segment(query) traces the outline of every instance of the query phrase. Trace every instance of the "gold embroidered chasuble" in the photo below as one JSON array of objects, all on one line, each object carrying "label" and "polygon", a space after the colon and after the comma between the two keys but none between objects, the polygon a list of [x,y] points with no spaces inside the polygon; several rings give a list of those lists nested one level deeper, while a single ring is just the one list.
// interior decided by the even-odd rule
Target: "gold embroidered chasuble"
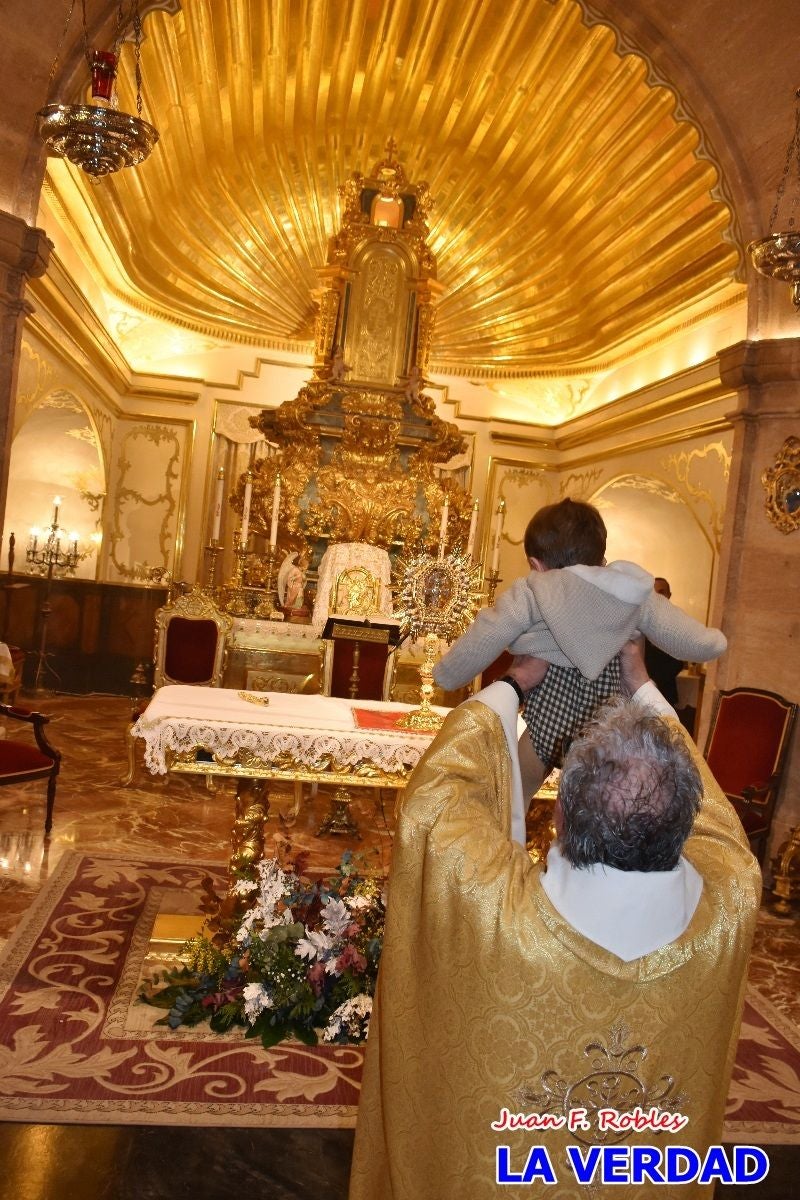
[{"label": "gold embroidered chasuble", "polygon": [[[705,784],[702,807],[684,852],[703,877],[703,891],[689,926],[675,942],[627,963],[574,931],[552,906],[539,882],[541,869],[510,836],[510,761],[500,719],[477,700],[454,709],[415,771],[399,813],[390,880],[386,936],[367,1050],[349,1200],[478,1200],[550,1194],[560,1200],[597,1195],[601,1189],[578,1184],[566,1157],[565,1145],[590,1143],[687,1145],[702,1153],[719,1139],[741,1017],[748,959],[760,895],[761,875],[732,808],[690,742]],[[491,1129],[504,1107],[513,1113],[565,1113],[574,1106],[593,1107],[596,1099],[620,1111],[653,1106],[686,1114],[690,1123],[678,1133],[604,1134]],[[497,1145],[509,1145],[512,1170],[522,1171],[532,1145],[546,1146],[558,1182],[556,1186],[496,1183]],[[615,1187],[623,1196],[709,1197],[709,1186],[652,1184]]]}]

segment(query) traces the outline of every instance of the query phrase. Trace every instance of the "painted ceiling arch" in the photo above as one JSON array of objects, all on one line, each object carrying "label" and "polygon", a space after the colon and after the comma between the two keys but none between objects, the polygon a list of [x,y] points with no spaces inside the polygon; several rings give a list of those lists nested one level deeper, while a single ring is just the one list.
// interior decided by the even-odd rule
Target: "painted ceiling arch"
[{"label": "painted ceiling arch", "polygon": [[[427,179],[437,203],[430,224],[443,289],[431,359],[433,370],[482,378],[574,374],[604,367],[691,317],[741,297],[741,250],[731,207],[712,148],[673,90],[657,80],[652,65],[574,0],[355,0],[347,6],[320,0],[183,1],[179,12],[149,12],[143,49],[145,116],[160,128],[160,143],[147,163],[93,185],[59,162],[50,167],[48,193],[72,225],[96,276],[113,295],[154,316],[230,340],[299,349],[311,339],[316,275],[337,220],[336,188],[354,170],[368,171],[392,135],[410,179]],[[133,105],[133,56],[126,45],[120,81],[122,106]]]}]

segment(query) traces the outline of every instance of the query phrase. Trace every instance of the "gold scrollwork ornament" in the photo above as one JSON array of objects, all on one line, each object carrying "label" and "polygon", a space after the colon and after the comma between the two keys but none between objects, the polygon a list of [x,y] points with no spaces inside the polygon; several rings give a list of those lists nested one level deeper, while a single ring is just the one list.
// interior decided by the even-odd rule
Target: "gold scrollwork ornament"
[{"label": "gold scrollwork ornament", "polygon": [[768,518],[781,532],[789,533],[800,528],[800,439],[791,435],[785,440],[773,466],[766,469],[762,475],[762,483],[766,492],[766,500],[765,504]]}]

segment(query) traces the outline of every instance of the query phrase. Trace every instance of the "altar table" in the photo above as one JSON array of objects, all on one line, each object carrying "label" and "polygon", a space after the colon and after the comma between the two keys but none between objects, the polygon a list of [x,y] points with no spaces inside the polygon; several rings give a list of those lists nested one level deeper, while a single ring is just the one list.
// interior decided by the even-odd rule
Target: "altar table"
[{"label": "altar table", "polygon": [[[401,787],[431,741],[428,735],[396,728],[366,728],[358,724],[354,710],[374,711],[376,715],[411,710],[410,705],[286,693],[243,693],[237,690],[178,685],[160,687],[131,733],[145,742],[145,762],[151,773],[164,774],[170,771],[320,782],[345,783],[349,785]],[[208,761],[197,760],[198,750],[211,755]]]},{"label": "altar table", "polygon": [[154,775],[170,772],[237,778],[242,781],[286,781],[295,784],[294,817],[299,809],[303,781],[337,785],[334,814],[323,826],[323,832],[356,832],[347,814],[350,786],[402,789],[431,740],[430,735],[396,728],[368,728],[358,722],[357,712],[375,713],[375,720],[386,721],[391,714],[408,711],[414,706],[286,693],[244,693],[237,690],[178,685],[160,687],[130,733],[145,742],[145,764]]}]

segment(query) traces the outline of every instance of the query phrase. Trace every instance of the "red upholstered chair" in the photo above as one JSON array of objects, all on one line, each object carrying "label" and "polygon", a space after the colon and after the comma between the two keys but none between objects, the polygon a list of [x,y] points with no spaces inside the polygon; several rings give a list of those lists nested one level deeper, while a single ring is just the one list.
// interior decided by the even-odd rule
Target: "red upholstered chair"
[{"label": "red upholstered chair", "polygon": [[232,619],[218,609],[211,598],[197,587],[157,610],[155,620],[154,689],[169,684],[189,684],[197,686],[221,686],[227,651],[226,641],[232,627]]},{"label": "red upholstered chair", "polygon": [[51,719],[42,713],[3,704],[0,708],[0,717],[32,726],[36,744],[5,737],[0,738],[0,786],[19,784],[44,778],[48,778],[45,825],[45,834],[51,831],[57,777],[60,769],[61,755],[49,742],[44,732],[44,727]]},{"label": "red upholstered chair", "polygon": [[704,756],[714,776],[738,813],[753,850],[762,866],[785,761],[798,706],[775,693],[753,688],[740,687],[719,693],[713,713]]},{"label": "red upholstered chair", "polygon": [[[199,588],[195,588],[155,612],[154,689],[170,684],[221,687],[227,658],[227,640],[232,628],[232,619],[218,609],[211,598]],[[121,781],[123,787],[131,783],[135,769],[135,740],[128,730],[128,771]],[[150,697],[144,697],[132,706],[131,728],[147,707]]]}]

